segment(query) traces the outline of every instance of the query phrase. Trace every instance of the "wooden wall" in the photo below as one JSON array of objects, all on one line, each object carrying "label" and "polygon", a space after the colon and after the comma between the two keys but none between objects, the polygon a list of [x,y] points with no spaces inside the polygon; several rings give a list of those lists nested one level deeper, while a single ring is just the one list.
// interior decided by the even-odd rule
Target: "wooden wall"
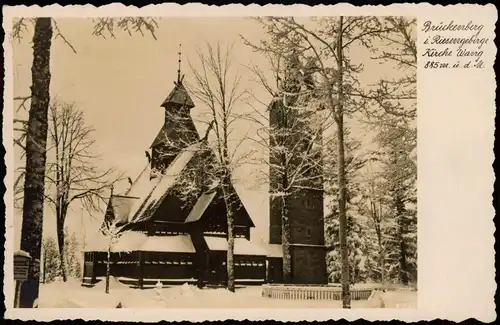
[{"label": "wooden wall", "polygon": [[[112,253],[110,272],[112,276],[136,279],[195,279],[199,276],[195,258],[195,254],[185,253],[157,252],[139,252],[135,251],[130,253]],[[263,283],[266,278],[266,261],[264,256],[241,256],[235,255],[235,278],[245,280],[262,280]],[[84,279],[93,283],[95,282],[96,277],[104,277],[106,273],[106,252],[86,252],[85,256]],[[208,269],[206,273],[208,283],[215,284],[224,283],[227,277],[226,262],[226,252],[210,252]],[[140,262],[142,254],[143,262],[142,268]]]}]

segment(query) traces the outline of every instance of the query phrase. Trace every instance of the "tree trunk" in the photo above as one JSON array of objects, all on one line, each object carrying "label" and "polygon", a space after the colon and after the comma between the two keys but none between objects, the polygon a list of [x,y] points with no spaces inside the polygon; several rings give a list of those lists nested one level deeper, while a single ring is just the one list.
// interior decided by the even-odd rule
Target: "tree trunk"
[{"label": "tree trunk", "polygon": [[[373,195],[374,191],[373,187],[371,192],[372,196],[370,199],[370,207],[376,233],[379,253],[378,258],[378,264],[380,271],[380,276],[381,282],[385,287],[385,263],[384,250],[382,242],[382,236],[381,223],[382,213],[380,208],[378,211],[376,205],[373,200]],[[379,205],[380,207],[380,202]]]},{"label": "tree trunk", "polygon": [[408,285],[409,281],[408,274],[407,259],[406,244],[403,238],[400,242],[400,280],[404,285]]},{"label": "tree trunk", "polygon": [[234,224],[233,215],[230,207],[227,214],[228,220],[228,239],[227,262],[227,289],[232,292],[235,292],[235,286],[234,263]]},{"label": "tree trunk", "polygon": [[381,224],[382,220],[382,207],[380,202],[378,202],[379,209],[378,210],[378,217],[377,222],[378,220],[377,234],[379,246],[379,260],[381,271],[381,281],[384,286],[386,285],[386,281],[385,262],[385,249],[383,243]]},{"label": "tree trunk", "polygon": [[[281,213],[281,239],[283,255],[282,263],[283,279],[283,283],[293,283],[292,255],[291,252],[291,233],[289,219],[289,213],[288,198],[290,194],[289,191],[289,184],[287,159],[285,153],[280,153],[280,162],[283,169],[281,181],[281,187],[280,191],[282,196]],[[280,129],[288,131],[288,114],[292,112],[288,110],[287,111],[283,105],[280,123]],[[280,135],[278,142],[281,145],[286,145],[287,142],[284,136]]]},{"label": "tree trunk", "polygon": [[60,227],[58,223],[57,230],[57,236],[59,252],[60,261],[60,265],[61,275],[63,279],[63,283],[67,281],[67,274],[65,250],[64,231],[63,227]]},{"label": "tree trunk", "polygon": [[338,166],[339,208],[339,230],[341,257],[341,274],[342,294],[343,308],[351,309],[351,304],[349,270],[349,265],[347,239],[346,201],[346,187],[345,164],[344,142],[343,103],[343,52],[342,48],[343,44],[342,36],[343,30],[343,17],[340,16],[337,34],[338,39],[337,46],[338,78],[337,77],[338,103],[336,112],[338,149],[338,154],[339,162]]},{"label": "tree trunk", "polygon": [[378,260],[380,271],[381,283],[382,283],[384,287],[386,283],[385,270],[385,256],[384,249],[382,244],[381,235],[378,234],[379,255],[379,259]]},{"label": "tree trunk", "polygon": [[399,257],[399,278],[402,284],[408,285],[409,281],[408,273],[409,274],[407,259],[407,249],[405,236],[407,231],[406,227],[406,223],[404,219],[406,212],[403,202],[397,193],[395,198],[397,218],[400,256]]},{"label": "tree trunk", "polygon": [[282,198],[281,212],[282,222],[282,237],[283,263],[283,279],[284,283],[293,283],[292,266],[292,260],[290,243],[291,241],[291,237],[289,221],[289,210],[287,200],[287,195],[283,195]]},{"label": "tree trunk", "polygon": [[44,250],[43,257],[44,255],[43,260],[43,279],[42,283],[46,284],[46,275],[47,267],[46,269],[47,258],[46,253]]},{"label": "tree trunk", "polygon": [[109,294],[110,278],[110,266],[111,248],[111,244],[108,248],[107,253],[106,273],[105,293],[108,294]]},{"label": "tree trunk", "polygon": [[31,104],[29,115],[26,142],[26,165],[24,189],[23,215],[21,235],[21,250],[27,251],[32,258],[33,266],[28,280],[24,282],[21,288],[20,308],[32,308],[39,294],[39,272],[36,268],[36,263],[40,261],[42,238],[45,188],[44,184],[46,161],[46,149],[48,122],[48,111],[50,99],[50,55],[52,32],[51,18],[37,18],[35,25],[33,40],[33,60],[32,71]]},{"label": "tree trunk", "polygon": [[228,226],[227,235],[227,242],[228,244],[226,265],[227,269],[227,289],[231,292],[235,292],[235,286],[234,263],[234,216],[232,206],[231,198],[229,197],[233,195],[229,184],[230,180],[228,180],[226,175],[224,181],[223,190],[223,194],[226,208],[227,218],[227,228]]}]

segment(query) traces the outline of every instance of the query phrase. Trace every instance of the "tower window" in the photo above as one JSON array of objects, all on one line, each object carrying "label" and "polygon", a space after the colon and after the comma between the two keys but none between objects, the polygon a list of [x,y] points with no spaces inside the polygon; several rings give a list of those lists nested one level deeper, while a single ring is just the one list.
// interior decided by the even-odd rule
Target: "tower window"
[{"label": "tower window", "polygon": [[310,238],[311,236],[311,229],[309,228],[307,228],[307,237]]}]

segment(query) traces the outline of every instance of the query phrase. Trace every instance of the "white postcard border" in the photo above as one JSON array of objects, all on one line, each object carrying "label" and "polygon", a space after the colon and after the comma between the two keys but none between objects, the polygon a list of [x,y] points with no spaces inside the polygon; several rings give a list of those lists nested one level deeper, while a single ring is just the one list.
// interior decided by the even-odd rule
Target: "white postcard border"
[{"label": "white postcard border", "polygon": [[[6,297],[6,318],[24,320],[85,319],[133,321],[184,320],[194,321],[236,319],[262,320],[271,319],[287,321],[300,320],[356,319],[379,320],[397,319],[406,321],[427,320],[438,318],[459,321],[472,317],[482,321],[492,321],[496,318],[494,296],[496,289],[494,259],[494,232],[492,198],[494,176],[492,168],[496,85],[493,64],[496,55],[494,25],[498,16],[494,5],[479,6],[466,4],[447,6],[424,4],[395,4],[387,6],[355,6],[347,4],[330,6],[282,5],[229,5],[220,7],[197,4],[180,5],[174,4],[150,5],[139,9],[116,4],[96,8],[92,6],[31,6],[3,7],[4,17],[3,26],[7,36],[12,27],[12,18],[23,16],[83,17],[90,16],[189,16],[316,15],[387,15],[416,16],[420,24],[427,20],[443,21],[447,20],[464,21],[472,20],[484,24],[491,41],[484,49],[485,68],[481,70],[459,71],[440,71],[424,69],[420,63],[418,70],[418,178],[419,276],[418,309],[381,309],[377,310],[307,309],[296,310],[264,309],[195,309],[103,309],[13,309],[11,298],[13,293],[12,268],[13,227],[12,188],[6,185],[6,233],[4,275],[4,293]],[[5,56],[4,123],[3,131],[7,170],[5,184],[13,184],[12,165],[13,76],[10,40],[6,35],[4,43]],[[419,54],[423,52],[423,44],[419,41]]]}]

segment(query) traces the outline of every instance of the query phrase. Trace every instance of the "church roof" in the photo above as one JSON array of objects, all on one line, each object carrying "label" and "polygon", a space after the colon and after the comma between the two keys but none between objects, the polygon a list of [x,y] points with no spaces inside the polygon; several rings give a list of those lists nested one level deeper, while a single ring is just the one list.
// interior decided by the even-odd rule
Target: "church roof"
[{"label": "church roof", "polygon": [[[160,206],[179,183],[179,179],[186,168],[191,161],[195,163],[194,168],[196,168],[196,163],[205,163],[204,159],[198,162],[196,158],[197,153],[201,153],[202,145],[201,141],[187,147],[180,152],[168,167],[164,174],[159,173],[157,177],[151,178],[151,169],[148,164],[133,183],[131,187],[125,195],[112,196],[110,202],[113,212],[113,217],[119,219],[121,223],[140,223],[155,218]],[[196,222],[204,215],[206,211],[211,215],[216,208],[222,204],[220,198],[216,200],[214,199],[220,192],[219,184],[216,182],[206,191],[199,196],[194,204],[189,209],[184,217],[178,222],[189,223]],[[235,212],[235,221],[237,224],[246,225],[251,227],[255,226],[248,213],[241,202]],[[174,215],[161,215],[167,219],[173,221]]]},{"label": "church roof", "polygon": [[184,121],[183,126],[184,129],[180,131],[173,128],[169,127],[164,124],[158,133],[150,147],[152,148],[162,143],[168,142],[169,139],[180,139],[187,143],[192,142],[199,140],[199,136],[195,125],[194,124],[193,120],[189,118]]},{"label": "church roof", "polygon": [[195,253],[195,249],[191,239],[189,235],[174,235],[172,236],[148,236],[147,240],[143,244],[138,250],[145,251],[154,251],[163,252],[167,247],[169,252],[190,253]]},{"label": "church roof", "polygon": [[210,204],[217,193],[217,191],[213,191],[206,193],[202,194],[198,200],[195,204],[185,221],[186,223],[195,222],[199,220]]},{"label": "church roof", "polygon": [[139,222],[150,218],[152,214],[168,193],[171,188],[175,185],[176,181],[186,166],[200,147],[201,143],[196,143],[182,150],[170,165],[165,174],[160,174],[156,177],[151,179],[151,169],[149,164],[145,167],[138,177],[132,184],[131,188],[126,193],[126,195],[112,195],[108,204],[108,209],[112,214],[112,218],[119,220],[117,224],[122,224],[134,222]]},{"label": "church roof", "polygon": [[189,108],[193,108],[195,106],[186,89],[182,83],[182,81],[177,81],[179,82],[175,82],[175,87],[164,101],[161,106],[165,107],[169,104],[176,104],[185,106]]},{"label": "church roof", "polygon": [[[163,252],[167,247],[169,252],[188,253],[195,253],[196,251],[190,236],[191,235],[183,234],[160,236],[149,236],[144,233],[132,231],[126,231],[111,245],[111,252],[131,252],[135,251],[154,252]],[[268,255],[268,250],[258,240],[248,240],[245,238],[235,238],[234,245],[234,254],[239,255],[243,255],[264,256]],[[97,233],[92,236],[88,244],[83,251],[107,251],[109,241],[103,234]],[[226,238],[205,235],[204,238],[208,246],[211,251],[227,251],[228,244]],[[277,251],[282,251],[281,245],[275,245]]]},{"label": "church roof", "polygon": [[186,166],[192,158],[196,152],[200,149],[201,143],[195,143],[181,151],[168,168],[165,174],[161,174],[156,178],[151,181],[150,189],[145,197],[142,198],[141,205],[137,204],[131,212],[129,220],[131,222],[140,222],[149,219],[154,213],[168,193],[171,188],[175,185],[177,180]]},{"label": "church roof", "polygon": [[[248,240],[245,238],[235,238],[234,243],[234,255],[249,255],[266,256],[268,252],[255,241]],[[208,246],[211,251],[227,251],[228,247],[228,243],[226,238],[222,237],[207,236],[207,234],[204,238]]]},{"label": "church roof", "polygon": [[[133,231],[125,231],[113,244],[111,248],[111,252],[130,252],[134,251],[159,252],[165,251],[165,248],[168,247],[169,252],[190,253],[195,253],[195,249],[189,235],[157,236],[148,236],[147,234]],[[95,234],[89,244],[85,249],[85,251],[107,251],[108,239],[101,234]]]},{"label": "church roof", "polygon": [[268,244],[264,245],[266,252],[268,257],[282,258],[283,256],[283,249],[281,244],[272,244],[266,243]]},{"label": "church roof", "polygon": [[139,197],[135,197],[116,195],[112,195],[110,201],[110,203],[112,210],[115,219],[119,220],[117,224],[123,224],[128,222],[128,216],[130,212],[132,206],[135,201],[139,200]]}]

